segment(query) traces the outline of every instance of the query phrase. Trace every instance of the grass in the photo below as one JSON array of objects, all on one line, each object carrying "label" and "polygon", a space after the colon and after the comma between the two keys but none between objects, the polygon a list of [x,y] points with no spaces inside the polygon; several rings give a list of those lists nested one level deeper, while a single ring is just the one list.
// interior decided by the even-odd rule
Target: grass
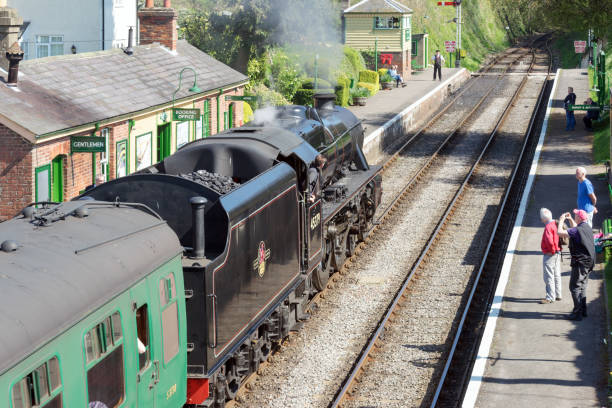
[{"label": "grass", "polygon": [[[610,259],[606,259],[606,264],[604,270],[604,276],[606,293],[607,307],[607,312],[612,311],[612,262],[610,262]],[[608,406],[612,406],[612,370],[608,375]],[[612,316],[608,315],[608,326],[612,328],[612,322],[611,317]],[[610,335],[612,333],[608,333],[605,339],[609,342],[612,339]]]},{"label": "grass", "polygon": [[595,163],[599,163],[604,162],[610,160],[610,121],[609,114],[604,116],[602,121],[598,122],[593,125],[595,132],[594,131],[593,150],[593,159]]}]

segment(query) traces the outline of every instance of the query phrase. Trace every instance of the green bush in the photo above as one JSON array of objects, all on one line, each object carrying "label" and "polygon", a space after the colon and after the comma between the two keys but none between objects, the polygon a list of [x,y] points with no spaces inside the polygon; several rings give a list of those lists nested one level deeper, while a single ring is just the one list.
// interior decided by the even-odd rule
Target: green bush
[{"label": "green bush", "polygon": [[357,87],[350,91],[351,97],[368,97],[369,95],[369,90],[365,88],[361,87]]},{"label": "green bush", "polygon": [[[293,103],[297,105],[312,106],[313,102],[313,98],[316,90],[310,89],[298,89],[295,94],[293,99]],[[317,94],[322,93],[334,93],[334,89],[317,89],[316,92]]]},{"label": "green bush", "polygon": [[[381,78],[384,76],[384,75],[388,75],[388,71],[390,71],[386,68],[382,68],[378,69],[379,78]],[[380,79],[380,82],[385,82],[381,79]]]},{"label": "green bush", "polygon": [[271,105],[276,106],[288,105],[289,103],[285,97],[281,94],[268,88],[262,84],[258,84],[260,85],[255,85],[249,93],[251,93],[259,98],[257,103],[254,104],[257,106],[251,106],[255,109]]},{"label": "green bush", "polygon": [[369,91],[369,95],[372,96],[376,94],[379,90],[379,84],[377,83],[375,84],[367,82],[358,82],[356,87],[360,87],[365,88]]},{"label": "green bush", "polygon": [[350,79],[339,77],[338,80],[338,84],[335,88],[336,98],[336,104],[340,106],[347,106],[349,101],[350,91],[349,87],[350,85]]},{"label": "green bush", "polygon": [[341,66],[341,70],[344,74],[350,78],[357,79],[359,76],[359,72],[366,69],[365,63],[362,54],[358,51],[352,48],[345,46],[343,50],[344,55]]},{"label": "green bush", "polygon": [[379,81],[379,77],[378,72],[374,71],[366,70],[362,71],[360,71],[359,76],[359,82],[363,82],[378,85]]},{"label": "green bush", "polygon": [[384,75],[380,76],[380,83],[391,82],[395,81],[394,80],[389,73],[385,73]]},{"label": "green bush", "polygon": [[374,51],[375,50],[369,50],[367,51],[362,51],[360,52],[364,61],[366,69],[375,69],[376,63],[376,55]]},{"label": "green bush", "polygon": [[[314,87],[315,79],[311,77],[303,79],[301,85],[301,89],[314,89]],[[324,79],[318,77],[317,82],[317,89],[328,89],[332,88],[332,86],[330,82]]]}]

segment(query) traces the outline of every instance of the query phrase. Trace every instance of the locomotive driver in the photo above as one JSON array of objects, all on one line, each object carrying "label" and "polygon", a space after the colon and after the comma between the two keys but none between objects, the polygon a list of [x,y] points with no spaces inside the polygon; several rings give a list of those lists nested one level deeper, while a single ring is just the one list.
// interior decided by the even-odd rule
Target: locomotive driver
[{"label": "locomotive driver", "polygon": [[316,193],[320,188],[320,183],[321,173],[326,161],[325,157],[321,154],[317,155],[308,172],[309,193],[309,197],[308,201],[311,203],[314,203],[316,198]]}]

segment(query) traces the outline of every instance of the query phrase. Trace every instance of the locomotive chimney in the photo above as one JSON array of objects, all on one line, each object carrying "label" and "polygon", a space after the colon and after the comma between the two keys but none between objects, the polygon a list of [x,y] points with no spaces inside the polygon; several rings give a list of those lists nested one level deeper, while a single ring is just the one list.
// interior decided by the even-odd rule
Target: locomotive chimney
[{"label": "locomotive chimney", "polygon": [[204,214],[205,210],[205,206],[208,200],[200,196],[195,196],[190,199],[190,203],[192,208],[192,227],[193,233],[192,244],[193,248],[192,253],[192,258],[204,258],[205,254],[205,219]]},{"label": "locomotive chimney", "polygon": [[333,110],[335,106],[336,95],[332,93],[325,94],[315,94],[313,97],[314,103],[314,107],[318,110]]}]

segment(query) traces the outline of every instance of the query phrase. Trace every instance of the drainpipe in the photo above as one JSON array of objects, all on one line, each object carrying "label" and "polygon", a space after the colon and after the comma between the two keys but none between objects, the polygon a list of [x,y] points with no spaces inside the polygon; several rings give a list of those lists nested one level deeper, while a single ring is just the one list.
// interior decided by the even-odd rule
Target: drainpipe
[{"label": "drainpipe", "polygon": [[105,50],[105,0],[101,0],[102,21],[101,27],[102,31],[102,37],[101,46],[101,50]]},{"label": "drainpipe", "polygon": [[217,134],[220,133],[220,128],[221,130],[220,123],[220,114],[221,106],[220,102],[221,96],[223,93],[223,89],[220,89],[216,99],[217,101]]}]

